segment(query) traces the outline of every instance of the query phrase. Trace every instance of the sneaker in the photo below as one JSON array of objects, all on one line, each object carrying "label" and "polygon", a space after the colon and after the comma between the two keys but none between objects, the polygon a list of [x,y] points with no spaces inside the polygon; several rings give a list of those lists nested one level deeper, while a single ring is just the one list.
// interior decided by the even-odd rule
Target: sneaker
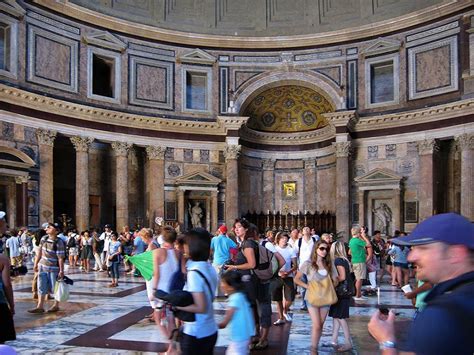
[{"label": "sneaker", "polygon": [[272,324],[276,326],[283,325],[285,322],[285,320],[281,319],[279,319]]},{"label": "sneaker", "polygon": [[365,301],[369,298],[365,297],[361,296],[362,297],[354,297],[352,298],[356,301]]},{"label": "sneaker", "polygon": [[59,311],[59,307],[58,306],[54,306],[46,311],[48,312],[46,313],[54,313]]},{"label": "sneaker", "polygon": [[291,322],[292,322],[293,318],[292,317],[289,313],[285,313],[283,314],[286,320],[286,321]]}]

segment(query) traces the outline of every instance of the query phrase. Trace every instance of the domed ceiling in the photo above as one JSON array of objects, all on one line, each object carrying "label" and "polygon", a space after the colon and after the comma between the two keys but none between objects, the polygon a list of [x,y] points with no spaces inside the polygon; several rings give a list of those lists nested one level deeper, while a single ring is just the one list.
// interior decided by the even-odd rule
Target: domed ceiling
[{"label": "domed ceiling", "polygon": [[243,116],[248,116],[247,126],[252,129],[267,132],[297,132],[314,130],[326,126],[327,122],[321,114],[334,111],[334,106],[323,96],[314,90],[304,87],[291,85],[277,87],[266,90],[253,99],[243,112]]}]

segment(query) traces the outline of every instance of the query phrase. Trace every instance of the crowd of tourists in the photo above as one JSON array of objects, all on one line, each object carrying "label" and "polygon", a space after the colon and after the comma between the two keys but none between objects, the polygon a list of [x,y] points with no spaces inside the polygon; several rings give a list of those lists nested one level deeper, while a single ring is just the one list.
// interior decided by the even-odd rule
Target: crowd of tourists
[{"label": "crowd of tourists", "polygon": [[[10,260],[2,256],[0,266],[2,273],[0,300],[1,321],[7,323],[7,332],[1,332],[0,342],[13,339],[15,335],[12,318],[14,305],[10,274],[15,277],[17,271],[32,256],[35,279],[31,288],[38,301],[36,307],[27,311],[34,314],[59,311],[59,302],[55,300],[49,310],[44,309],[56,281],[64,277],[66,267],[79,268],[84,272],[107,272],[111,280],[109,287],[117,287],[122,273],[140,276],[140,267],[131,263],[127,256],[150,252],[153,263],[152,275],[146,282],[147,294],[152,311],[148,317],[170,341],[169,353],[196,354],[212,354],[220,328],[229,328],[230,338],[227,354],[248,354],[250,350],[262,350],[268,347],[270,329],[292,321],[295,297],[300,297],[302,301],[301,311],[308,312],[312,323],[311,338],[311,354],[317,354],[323,326],[328,315],[333,319],[332,345],[337,352],[349,351],[353,347],[348,322],[351,297],[356,302],[363,302],[376,293],[387,272],[391,286],[403,288],[407,298],[412,299],[417,311],[414,327],[429,313],[430,303],[426,301],[435,293],[443,300],[444,293],[454,289],[436,284],[446,282],[446,277],[433,277],[423,264],[423,242],[427,237],[417,239],[417,228],[410,236],[398,231],[394,239],[384,240],[378,230],[370,238],[365,227],[352,227],[349,244],[335,239],[333,235],[325,233],[320,236],[308,227],[290,231],[268,231],[261,235],[256,226],[244,219],[237,219],[230,230],[223,224],[213,236],[203,228],[196,228],[179,235],[173,227],[166,226],[155,229],[142,228],[131,233],[127,226],[119,233],[113,231],[110,225],[106,225],[102,234],[95,230],[78,233],[73,229],[62,234],[58,224],[46,223],[41,230],[31,234],[23,229],[2,240],[2,245]],[[464,217],[448,213],[462,219],[454,222],[453,230],[459,229],[457,223],[464,228],[461,241],[429,229],[429,234],[433,239],[424,244],[430,245],[440,243],[455,248],[459,243],[457,263],[461,263],[461,255],[467,256],[463,262],[464,269],[453,276],[462,276],[458,300],[465,309],[464,315],[455,315],[454,319],[472,314],[473,306],[464,304],[464,293],[472,291],[472,287],[463,288],[466,279],[471,286],[474,273],[473,259],[474,237],[471,224]],[[379,343],[384,353],[395,352],[394,312],[386,314],[382,310],[375,313],[369,324],[369,331]],[[228,297],[227,310],[223,318],[218,323],[212,303],[216,297]],[[418,267],[417,286],[413,290],[405,288],[413,274],[414,264]],[[272,301],[276,304],[278,318],[272,323]],[[461,318],[461,326],[472,324],[472,318]],[[420,342],[411,342],[411,349],[424,349]],[[344,333],[344,343],[338,344],[340,330]],[[439,262],[447,269],[454,264]],[[416,227],[421,229],[430,219]],[[191,299],[184,303],[186,296]]]}]

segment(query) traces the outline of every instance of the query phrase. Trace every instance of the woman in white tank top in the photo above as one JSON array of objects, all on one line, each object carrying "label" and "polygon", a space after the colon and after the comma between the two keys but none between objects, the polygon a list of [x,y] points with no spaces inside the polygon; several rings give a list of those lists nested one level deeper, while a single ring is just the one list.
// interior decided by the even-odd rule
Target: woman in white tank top
[{"label": "woman in white tank top", "polygon": [[169,338],[173,329],[175,328],[175,320],[171,310],[165,308],[162,301],[155,298],[154,294],[157,289],[167,292],[170,292],[170,283],[174,273],[181,268],[180,261],[180,252],[174,248],[174,243],[176,240],[177,235],[175,230],[171,227],[165,227],[162,233],[164,241],[162,247],[153,250],[153,256],[154,270],[153,277],[150,282],[152,291],[148,298],[156,304],[154,317],[155,321],[163,335],[167,338]]}]

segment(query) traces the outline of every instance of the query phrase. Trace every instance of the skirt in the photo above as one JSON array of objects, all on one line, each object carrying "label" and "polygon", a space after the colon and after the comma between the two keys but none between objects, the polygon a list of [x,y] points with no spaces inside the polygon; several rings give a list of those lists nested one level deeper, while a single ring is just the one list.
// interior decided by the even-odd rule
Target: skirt
[{"label": "skirt", "polygon": [[341,319],[345,319],[349,318],[349,311],[351,298],[339,298],[337,304],[336,302],[333,306],[332,304],[329,311],[329,316],[334,318]]},{"label": "skirt", "polygon": [[4,342],[12,340],[16,340],[16,334],[14,326],[13,318],[10,309],[6,303],[0,303],[0,323],[2,326],[2,331],[0,331],[0,343],[4,343]]},{"label": "skirt", "polygon": [[90,246],[85,246],[82,248],[81,255],[81,259],[91,259],[93,258],[92,247]]}]

